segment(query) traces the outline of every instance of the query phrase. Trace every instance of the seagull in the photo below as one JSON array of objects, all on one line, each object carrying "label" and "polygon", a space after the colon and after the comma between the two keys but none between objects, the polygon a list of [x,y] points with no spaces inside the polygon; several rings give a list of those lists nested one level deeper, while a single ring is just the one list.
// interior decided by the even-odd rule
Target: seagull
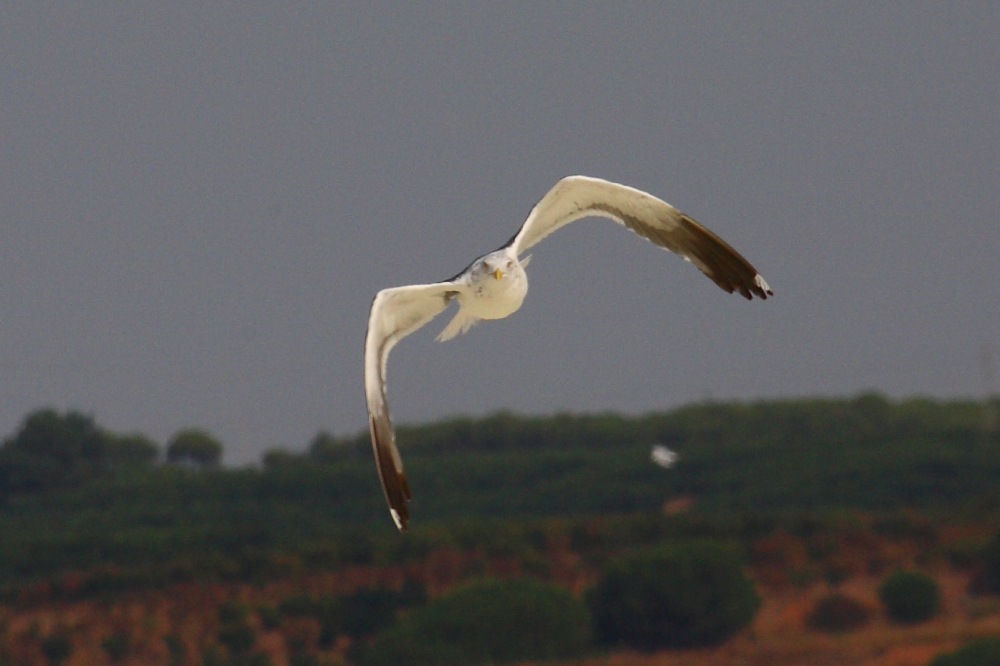
[{"label": "seagull", "polygon": [[754,296],[765,299],[774,293],[756,269],[727,243],[699,223],[653,195],[628,186],[596,178],[578,175],[563,178],[534,206],[518,232],[500,248],[478,258],[456,276],[441,282],[388,288],[377,293],[371,306],[365,345],[365,388],[371,437],[378,473],[393,521],[400,531],[406,531],[409,514],[407,504],[412,496],[397,447],[386,395],[386,366],[389,353],[400,340],[425,325],[455,300],[459,310],[436,339],[443,342],[467,331],[479,321],[505,318],[520,308],[529,287],[525,270],[531,257],[519,258],[524,252],[560,228],[583,217],[607,217],[657,245],[673,252],[691,262],[727,293],[738,292],[748,300]]},{"label": "seagull", "polygon": [[660,444],[654,444],[651,449],[651,461],[658,466],[669,469],[676,463],[679,458],[679,454],[665,446]]}]

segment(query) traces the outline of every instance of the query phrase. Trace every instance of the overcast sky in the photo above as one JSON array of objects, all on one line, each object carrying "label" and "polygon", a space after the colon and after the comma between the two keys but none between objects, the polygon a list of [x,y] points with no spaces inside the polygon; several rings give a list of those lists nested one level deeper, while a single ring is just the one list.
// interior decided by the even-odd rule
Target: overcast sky
[{"label": "overcast sky", "polygon": [[604,219],[577,222],[534,247],[528,298],[519,312],[443,345],[432,341],[448,314],[397,346],[389,363],[390,398],[397,422],[421,422],[457,414],[619,411],[634,414],[704,399],[841,396],[875,388],[892,396],[977,397],[983,392],[983,349],[1000,350],[1000,12],[996,3],[326,3],[21,3],[0,6],[0,433],[12,433],[28,411],[45,406],[83,410],[112,430],[145,432],[162,443],[181,427],[205,426],[226,444],[229,463],[248,463],[276,444],[301,449],[318,429],[346,435],[366,428],[361,354],[369,303],[379,288],[445,279],[510,238],[532,205],[562,176],[580,173],[628,183],[665,199],[721,235],[756,266],[775,290],[766,303],[726,294],[691,266]]}]

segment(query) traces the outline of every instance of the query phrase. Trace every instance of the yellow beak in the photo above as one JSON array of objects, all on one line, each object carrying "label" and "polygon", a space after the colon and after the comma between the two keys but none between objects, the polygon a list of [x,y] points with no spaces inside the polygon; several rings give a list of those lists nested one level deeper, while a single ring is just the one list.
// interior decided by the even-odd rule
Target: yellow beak
[{"label": "yellow beak", "polygon": [[500,268],[497,268],[493,273],[494,277],[498,280],[502,278],[504,274]]}]

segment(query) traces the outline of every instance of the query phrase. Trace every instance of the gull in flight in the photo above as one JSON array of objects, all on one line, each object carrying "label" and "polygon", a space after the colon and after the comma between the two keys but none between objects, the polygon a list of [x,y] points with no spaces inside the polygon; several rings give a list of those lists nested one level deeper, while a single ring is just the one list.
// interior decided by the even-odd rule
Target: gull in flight
[{"label": "gull in flight", "polygon": [[518,232],[504,246],[473,261],[468,267],[450,279],[441,282],[384,289],[375,296],[371,307],[365,345],[365,386],[371,437],[379,476],[393,520],[400,531],[406,531],[409,516],[407,506],[411,493],[396,443],[386,396],[386,367],[388,355],[398,341],[422,327],[454,301],[459,305],[456,315],[436,338],[444,342],[467,330],[480,320],[501,319],[518,310],[529,288],[525,271],[531,257],[519,258],[521,254],[564,225],[587,216],[608,217],[655,244],[677,254],[692,263],[726,292],[764,299],[774,293],[753,266],[722,239],[669,204],[645,192],[623,185],[587,176],[570,176],[559,181],[533,208]]}]

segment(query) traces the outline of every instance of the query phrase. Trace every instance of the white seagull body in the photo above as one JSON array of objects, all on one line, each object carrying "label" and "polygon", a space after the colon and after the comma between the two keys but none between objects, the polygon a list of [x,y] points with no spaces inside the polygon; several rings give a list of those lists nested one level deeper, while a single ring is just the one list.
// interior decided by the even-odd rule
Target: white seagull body
[{"label": "white seagull body", "polygon": [[762,299],[774,293],[753,266],[719,237],[666,202],[640,190],[596,178],[572,175],[559,181],[535,206],[518,232],[502,248],[476,259],[463,272],[444,282],[384,289],[377,294],[371,306],[365,349],[365,385],[372,443],[381,482],[395,525],[404,532],[408,521],[407,501],[412,498],[396,443],[386,397],[386,365],[389,352],[398,341],[423,326],[455,300],[459,311],[436,339],[444,341],[466,331],[478,321],[504,318],[519,309],[528,289],[525,269],[531,257],[519,260],[522,253],[564,225],[587,216],[608,217],[650,241],[687,259],[730,294],[736,291],[748,299],[755,295]]}]

